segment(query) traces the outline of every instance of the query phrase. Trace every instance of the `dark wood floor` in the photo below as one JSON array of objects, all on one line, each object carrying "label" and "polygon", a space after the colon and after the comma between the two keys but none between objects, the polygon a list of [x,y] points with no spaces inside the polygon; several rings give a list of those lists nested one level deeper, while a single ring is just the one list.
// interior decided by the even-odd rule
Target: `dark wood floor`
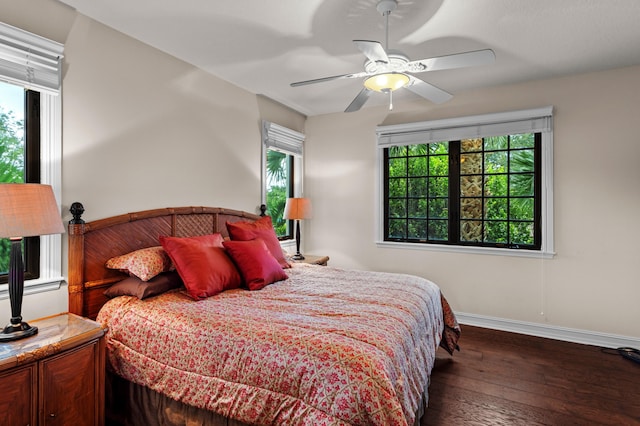
[{"label": "dark wood floor", "polygon": [[421,425],[426,426],[445,425],[449,426],[470,425],[640,425],[640,365],[615,354],[604,353],[599,347],[564,342],[462,325],[461,350],[452,357],[439,349],[430,387],[429,407]]}]

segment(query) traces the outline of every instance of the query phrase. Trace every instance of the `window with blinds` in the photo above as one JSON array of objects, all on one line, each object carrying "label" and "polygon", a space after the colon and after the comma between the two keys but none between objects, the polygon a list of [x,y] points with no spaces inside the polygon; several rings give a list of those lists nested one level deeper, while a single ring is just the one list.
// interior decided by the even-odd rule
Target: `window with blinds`
[{"label": "window with blinds", "polygon": [[[63,45],[4,23],[0,23],[0,105],[0,178],[2,182],[39,182],[51,185],[58,201],[60,200],[61,184],[61,76]],[[61,235],[25,238],[23,247],[25,262],[25,286],[31,293],[55,287],[62,281],[61,270]],[[5,260],[8,256],[8,242],[0,240],[0,283],[6,282]],[[7,290],[0,287],[0,298]]]},{"label": "window with blinds", "polygon": [[266,206],[266,212],[272,219],[276,233],[280,239],[293,239],[293,226],[292,221],[285,220],[283,216],[286,199],[292,197],[302,195],[302,164],[304,135],[298,132],[265,120],[262,124],[263,160],[263,202]]},{"label": "window with blinds", "polygon": [[381,212],[379,244],[394,243],[400,247],[404,244],[418,244],[468,249],[493,249],[549,254],[553,253],[552,213],[552,108],[540,109],[382,127],[378,128],[381,176],[380,188]]}]

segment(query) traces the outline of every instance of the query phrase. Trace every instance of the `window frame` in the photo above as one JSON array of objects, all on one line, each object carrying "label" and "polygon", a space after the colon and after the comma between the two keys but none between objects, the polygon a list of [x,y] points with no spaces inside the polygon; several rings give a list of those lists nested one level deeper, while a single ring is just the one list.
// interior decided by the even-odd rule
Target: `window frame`
[{"label": "window frame", "polygon": [[[270,150],[280,152],[288,156],[289,167],[291,176],[289,178],[290,184],[288,197],[301,197],[303,193],[303,171],[304,143],[305,135],[275,123],[263,120],[261,129],[262,145],[261,202],[269,211],[266,204],[267,188],[267,152]],[[282,241],[294,241],[294,230],[293,221],[289,220],[287,227],[287,235],[278,237]]]},{"label": "window frame", "polygon": [[[39,173],[39,182],[51,185],[60,210],[61,194],[62,119],[61,84],[62,54],[64,46],[56,42],[0,22],[0,80],[40,93],[39,106],[40,165],[34,170],[29,170],[28,181],[32,181]],[[29,279],[29,275],[25,275],[24,295],[59,289],[64,278],[62,274],[62,235],[48,235],[39,237],[39,271],[38,278]],[[0,299],[8,298],[8,283],[0,284]],[[27,119],[25,114],[25,126],[29,126]],[[26,170],[30,169],[25,162]],[[30,261],[26,255],[26,262]]]},{"label": "window frame", "polygon": [[[24,139],[25,156],[24,161],[25,168],[24,183],[41,183],[41,167],[40,112],[40,92],[31,90],[25,90]],[[40,237],[28,237],[23,239],[23,253],[25,270],[24,275],[26,281],[40,278]],[[3,274],[0,278],[1,283],[8,283],[8,274]]]},{"label": "window frame", "polygon": [[[377,149],[376,206],[376,246],[386,248],[411,249],[467,253],[501,255],[525,257],[548,258],[554,257],[553,221],[553,107],[549,106],[541,108],[438,120],[376,127]],[[407,145],[479,137],[497,136],[502,134],[531,133],[541,133],[540,165],[540,214],[541,238],[540,249],[518,249],[462,244],[446,244],[423,242],[401,242],[384,240],[385,230],[385,161],[384,150],[390,146]]]}]

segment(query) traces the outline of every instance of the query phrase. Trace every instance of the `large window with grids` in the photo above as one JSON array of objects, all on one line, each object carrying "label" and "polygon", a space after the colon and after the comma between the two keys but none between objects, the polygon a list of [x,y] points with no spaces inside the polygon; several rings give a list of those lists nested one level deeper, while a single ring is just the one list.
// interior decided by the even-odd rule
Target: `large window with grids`
[{"label": "large window with grids", "polygon": [[406,125],[380,127],[377,132],[380,151],[381,185],[381,237],[379,243],[411,244],[479,249],[552,253],[551,202],[551,109],[544,109]]}]

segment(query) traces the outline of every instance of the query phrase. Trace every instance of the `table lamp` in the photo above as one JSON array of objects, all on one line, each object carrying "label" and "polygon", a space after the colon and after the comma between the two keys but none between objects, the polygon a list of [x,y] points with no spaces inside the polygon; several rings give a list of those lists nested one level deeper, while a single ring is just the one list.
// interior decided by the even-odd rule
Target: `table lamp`
[{"label": "table lamp", "polygon": [[309,219],[312,215],[312,211],[310,199],[306,198],[287,198],[283,215],[284,219],[295,220],[296,222],[296,253],[293,257],[294,260],[303,260],[304,256],[300,252],[300,220]]},{"label": "table lamp", "polygon": [[8,277],[8,283],[11,311],[10,323],[0,333],[0,342],[16,340],[36,334],[38,329],[22,321],[21,311],[24,286],[24,267],[22,255],[22,237],[28,237],[64,233],[64,228],[56,201],[51,186],[42,184],[6,183],[0,185],[0,238],[10,238],[11,244]]}]

